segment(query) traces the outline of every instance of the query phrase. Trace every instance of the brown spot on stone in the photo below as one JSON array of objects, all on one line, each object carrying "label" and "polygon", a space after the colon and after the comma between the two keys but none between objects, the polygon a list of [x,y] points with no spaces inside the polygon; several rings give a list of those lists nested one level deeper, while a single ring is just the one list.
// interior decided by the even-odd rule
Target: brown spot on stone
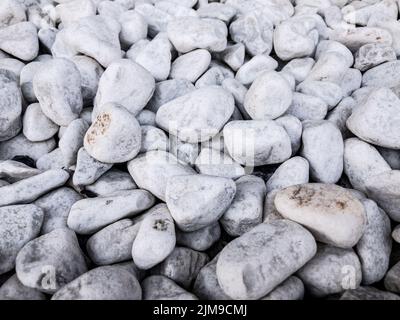
[{"label": "brown spot on stone", "polygon": [[102,113],[97,116],[97,117],[90,129],[90,131],[87,136],[87,142],[92,145],[95,141],[97,136],[104,135],[107,130],[109,127],[111,122],[111,118],[110,114],[106,113]]},{"label": "brown spot on stone", "polygon": [[295,200],[299,206],[307,205],[312,199],[315,194],[315,190],[314,190],[310,188],[306,188],[302,186],[298,186],[293,192],[293,193],[290,197],[291,200]]},{"label": "brown spot on stone", "polygon": [[167,230],[168,222],[169,221],[159,219],[155,221],[153,227],[156,230],[163,231]]},{"label": "brown spot on stone", "polygon": [[346,208],[347,204],[345,202],[341,201],[336,201],[336,206],[342,210]]}]

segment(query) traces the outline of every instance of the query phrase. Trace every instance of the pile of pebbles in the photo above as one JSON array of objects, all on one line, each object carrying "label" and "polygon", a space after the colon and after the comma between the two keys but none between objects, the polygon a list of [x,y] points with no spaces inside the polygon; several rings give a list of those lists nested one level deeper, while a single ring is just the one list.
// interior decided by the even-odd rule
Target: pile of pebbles
[{"label": "pile of pebbles", "polygon": [[400,60],[400,1],[394,0],[113,0],[0,0],[0,299],[223,299],[297,300],[302,298],[400,300]]}]

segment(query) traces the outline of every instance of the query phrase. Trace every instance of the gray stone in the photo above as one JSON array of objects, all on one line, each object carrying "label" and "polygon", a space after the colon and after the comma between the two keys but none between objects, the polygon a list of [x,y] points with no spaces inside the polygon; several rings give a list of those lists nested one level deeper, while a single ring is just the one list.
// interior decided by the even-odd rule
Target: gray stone
[{"label": "gray stone", "polygon": [[174,281],[164,276],[158,275],[154,275],[148,277],[141,283],[143,292],[143,300],[153,300],[151,301],[160,300],[198,300],[196,296],[177,285]]},{"label": "gray stone", "polygon": [[356,289],[352,290],[346,290],[340,298],[340,300],[400,300],[400,296],[396,295],[396,294],[385,291],[379,290],[373,287],[367,287],[369,286],[365,287],[360,287]]},{"label": "gray stone", "polygon": [[46,296],[38,290],[24,286],[18,279],[17,275],[15,274],[9,278],[0,288],[0,300],[46,300]]},{"label": "gray stone", "polygon": [[85,186],[85,190],[87,190],[99,196],[106,196],[115,192],[122,190],[132,190],[137,188],[137,187],[129,173],[117,170],[118,169],[111,169],[105,173],[100,177],[92,184]]},{"label": "gray stone", "polygon": [[204,251],[210,248],[214,243],[218,241],[221,235],[221,231],[220,226],[218,222],[195,231],[189,232],[184,232],[180,230],[176,230],[176,240],[178,245],[184,246],[192,249],[198,251]]},{"label": "gray stone", "polygon": [[260,300],[302,300],[304,296],[304,285],[302,281],[298,277],[294,276],[290,276],[290,277],[279,285],[267,295]]}]

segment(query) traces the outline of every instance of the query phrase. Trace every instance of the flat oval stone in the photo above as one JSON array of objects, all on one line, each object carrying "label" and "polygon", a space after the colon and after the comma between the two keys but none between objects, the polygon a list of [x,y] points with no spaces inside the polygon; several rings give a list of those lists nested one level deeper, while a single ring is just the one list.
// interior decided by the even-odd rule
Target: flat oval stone
[{"label": "flat oval stone", "polygon": [[176,232],[177,244],[190,248],[197,251],[204,251],[208,249],[215,243],[218,241],[221,235],[221,231],[220,226],[218,222],[195,231],[189,232],[184,232],[178,229]]},{"label": "flat oval stone", "polygon": [[179,175],[195,174],[196,172],[188,165],[178,160],[173,154],[163,151],[150,151],[141,155],[140,155],[128,163],[128,170],[137,185],[141,188],[149,191],[158,198],[165,201],[165,193],[167,182],[171,177]]},{"label": "flat oval stone", "polygon": [[240,237],[227,244],[221,252],[217,264],[217,273],[218,281],[222,288],[228,295],[234,299],[258,299],[266,295],[289,276],[295,272],[314,256],[316,249],[316,244],[314,239],[308,231],[296,223],[286,220],[281,220],[268,223],[260,224]]},{"label": "flat oval stone", "polygon": [[231,157],[242,165],[251,166],[257,166],[280,163],[286,160],[290,157],[292,152],[291,141],[285,129],[271,120],[258,121],[260,120],[242,121],[230,121],[223,129],[223,134],[226,147]]},{"label": "flat oval stone", "polygon": [[81,89],[81,77],[79,71],[73,62],[66,59],[60,59],[56,58],[43,63],[39,70],[35,75],[33,79],[33,89],[42,109],[43,113],[51,120],[59,126],[68,126],[69,123],[77,118],[81,112],[83,103]]},{"label": "flat oval stone", "polygon": [[17,275],[15,274],[9,278],[0,288],[0,300],[35,300],[33,301],[42,300],[46,300],[46,296],[41,292],[35,289],[24,286],[18,279]]},{"label": "flat oval stone", "polygon": [[166,195],[166,202],[172,216],[180,229],[187,232],[198,230],[214,223],[218,220],[230,205],[234,197],[236,190],[236,186],[233,180],[226,178],[203,175],[184,175],[171,177],[167,182]]},{"label": "flat oval stone", "polygon": [[148,277],[141,282],[143,293],[143,300],[153,300],[151,301],[160,300],[198,300],[196,296],[177,285],[174,281],[164,276],[158,275],[154,275]]},{"label": "flat oval stone", "polygon": [[292,115],[296,117],[301,121],[306,120],[323,120],[326,116],[328,111],[328,107],[325,101],[317,97],[310,95],[294,92],[293,97],[291,104],[287,110],[286,109],[286,114]]},{"label": "flat oval stone", "polygon": [[170,77],[172,79],[184,79],[189,81],[193,83],[206,71],[210,64],[211,60],[211,54],[207,50],[203,49],[198,49],[182,55],[175,59],[176,60],[172,63]]},{"label": "flat oval stone", "polygon": [[222,21],[214,19],[202,19],[194,17],[180,17],[182,18],[177,18],[169,22],[167,30],[170,41],[179,52],[186,53],[195,49],[206,49],[210,51],[219,52],[224,50],[227,45],[227,37],[228,31],[226,26]]},{"label": "flat oval stone", "polygon": [[365,229],[366,221],[366,217],[364,208],[360,201],[347,189],[331,184],[310,183],[289,187],[278,192],[275,198],[275,205],[277,210],[283,217],[297,222],[310,229],[318,241],[319,241],[343,248],[351,248],[359,241]]},{"label": "flat oval stone", "polygon": [[168,209],[165,204],[159,204],[147,212],[140,225],[140,227],[132,247],[132,255],[134,263],[141,269],[147,270],[164,260],[173,250],[176,243],[176,239],[174,222]]},{"label": "flat oval stone", "polygon": [[136,215],[141,212],[151,207],[154,203],[154,198],[150,193],[145,190],[125,190],[103,197],[91,198],[83,199],[75,203],[71,208],[68,218],[68,227],[80,234],[91,234],[108,225],[120,219]]},{"label": "flat oval stone", "polygon": [[89,127],[89,125],[84,119],[80,118],[71,122],[68,127],[67,126],[62,136],[59,140],[59,147],[62,154],[68,164],[75,164],[77,161],[77,154],[80,149],[83,145],[84,136]]},{"label": "flat oval stone", "polygon": [[139,153],[141,146],[141,129],[139,124],[136,119],[128,110],[121,106],[111,103],[102,106],[100,113],[97,116],[95,120],[89,128],[84,138],[84,146],[86,151],[94,158],[99,161],[107,163],[119,163],[128,161],[132,159]]},{"label": "flat oval stone", "polygon": [[260,54],[253,57],[248,61],[244,63],[236,73],[235,78],[237,80],[244,85],[251,85],[255,79],[264,73],[275,70],[278,66],[278,64],[272,57]]},{"label": "flat oval stone", "polygon": [[28,106],[23,117],[23,133],[29,140],[34,142],[47,140],[53,137],[59,130],[59,126],[49,119],[43,112],[41,108],[40,104],[36,103]]},{"label": "flat oval stone", "polygon": [[91,270],[85,273],[59,290],[53,295],[52,300],[141,300],[142,295],[142,291],[139,283],[135,276],[131,273],[118,266],[103,266]]},{"label": "flat oval stone", "polygon": [[137,115],[146,105],[152,96],[155,88],[155,81],[151,73],[140,65],[128,59],[120,59],[113,62],[102,75],[99,82],[98,89],[94,102],[95,106],[95,111],[92,117],[93,119],[102,110],[103,106],[110,102],[121,105],[134,115]]},{"label": "flat oval stone", "polygon": [[209,140],[219,132],[232,115],[234,110],[234,100],[231,94],[227,91],[219,87],[210,87],[198,89],[183,96],[175,99],[165,104],[158,109],[156,117],[157,124],[163,129],[176,136],[181,140],[185,142],[195,143]]},{"label": "flat oval stone", "polygon": [[380,88],[378,87],[393,88],[398,87],[400,84],[399,69],[400,71],[400,62],[397,60],[393,61],[387,62],[380,65],[370,69],[363,74],[362,82],[362,86],[366,86]]},{"label": "flat oval stone", "polygon": [[99,196],[105,196],[121,190],[132,190],[137,188],[137,187],[129,173],[117,170],[118,169],[111,169],[105,173],[92,184],[85,186],[85,190],[87,190]]},{"label": "flat oval stone", "polygon": [[356,289],[348,290],[346,290],[340,298],[340,300],[400,300],[400,296],[397,295],[393,293],[377,289],[373,287],[368,286],[364,287],[361,286]]},{"label": "flat oval stone", "polygon": [[289,107],[292,101],[292,91],[288,82],[277,72],[272,71],[270,72],[266,72],[257,77],[251,86],[246,95],[244,103],[244,108],[253,119],[257,120],[274,119],[282,115]]},{"label": "flat oval stone", "polygon": [[30,241],[19,251],[16,260],[16,272],[19,280],[26,286],[37,289],[46,293],[54,293],[62,287],[87,271],[87,268],[84,256],[79,246],[78,240],[74,232],[66,228],[61,229],[57,229],[47,234]]},{"label": "flat oval stone", "polygon": [[5,178],[9,182],[14,182],[28,178],[36,175],[41,173],[42,171],[38,169],[33,168],[21,162],[11,160],[0,161],[0,178]]},{"label": "flat oval stone", "polygon": [[304,291],[305,291],[303,282],[299,278],[295,276],[291,276],[279,285],[272,291],[267,295],[260,300],[272,300],[276,301],[285,300],[302,300],[304,296]]},{"label": "flat oval stone", "polygon": [[31,240],[38,236],[43,220],[43,211],[37,206],[29,204],[30,205],[21,205],[5,206],[0,208],[0,274],[3,274],[13,269],[15,265],[15,261],[18,253],[23,246]]}]

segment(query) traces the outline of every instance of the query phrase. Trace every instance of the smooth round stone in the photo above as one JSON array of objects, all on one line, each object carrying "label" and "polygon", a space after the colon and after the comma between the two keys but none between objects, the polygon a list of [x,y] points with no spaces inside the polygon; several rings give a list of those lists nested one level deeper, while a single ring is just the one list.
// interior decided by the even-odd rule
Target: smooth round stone
[{"label": "smooth round stone", "polygon": [[197,88],[201,88],[209,86],[221,86],[221,85],[224,80],[226,76],[223,70],[218,66],[211,66],[211,68],[209,69],[196,81],[195,86]]},{"label": "smooth round stone", "polygon": [[29,63],[22,68],[20,75],[20,83],[21,91],[25,100],[32,103],[37,101],[33,88],[33,84],[32,81],[34,76],[38,71],[40,68],[42,64],[42,62],[34,61],[30,63]]},{"label": "smooth round stone", "polygon": [[107,163],[120,163],[128,161],[132,159],[139,153],[141,146],[141,128],[135,117],[127,110],[124,107],[111,103],[102,106],[101,112],[100,112],[88,130],[84,138],[84,146],[86,151],[94,158],[99,161]]},{"label": "smooth round stone", "polygon": [[0,29],[0,49],[9,54],[21,60],[30,61],[37,57],[39,50],[39,43],[38,39],[37,30],[35,26],[32,22],[20,22]]},{"label": "smooth round stone", "polygon": [[195,143],[209,140],[219,132],[232,115],[234,110],[234,100],[231,94],[222,88],[213,86],[201,88],[173,100],[165,104],[158,109],[156,117],[157,124],[163,129],[176,136],[181,140],[185,142]]},{"label": "smooth round stone", "polygon": [[25,244],[38,236],[43,220],[43,211],[37,206],[29,204],[30,205],[23,205],[5,206],[0,208],[0,274],[3,274],[13,269],[15,265],[15,261],[18,253]]},{"label": "smooth round stone", "polygon": [[145,3],[139,3],[135,4],[135,11],[136,11],[143,16],[148,24],[148,35],[152,37],[156,36],[160,32],[164,32],[167,30],[168,22],[173,19],[173,15],[172,15],[165,11],[156,7],[149,3],[143,2]]},{"label": "smooth round stone", "polygon": [[297,84],[304,81],[307,77],[311,71],[315,63],[314,59],[312,58],[306,57],[308,58],[301,58],[293,59],[286,64],[282,69],[282,71],[287,72],[293,75]]},{"label": "smooth round stone", "polygon": [[148,211],[148,212],[142,221],[138,232],[132,246],[132,255],[134,263],[141,269],[147,270],[158,264],[166,258],[173,250],[176,243],[176,239],[174,222],[168,209],[165,204],[159,204]]},{"label": "smooth round stone", "polygon": [[17,275],[15,274],[9,278],[0,288],[0,300],[46,300],[46,296],[38,290],[24,286],[18,279]]},{"label": "smooth round stone", "polygon": [[95,101],[95,111],[93,117],[97,116],[97,113],[102,111],[104,106],[105,105],[110,102],[121,105],[134,115],[136,115],[143,109],[150,99],[153,94],[155,87],[155,81],[150,72],[138,64],[128,59],[121,59],[113,62],[101,76]]},{"label": "smooth round stone", "polygon": [[148,109],[156,113],[161,106],[179,97],[183,96],[192,91],[196,89],[193,84],[187,80],[183,79],[171,79],[159,82],[156,85],[154,93],[152,97],[147,105],[147,109]]},{"label": "smooth round stone", "polygon": [[244,101],[246,94],[248,90],[245,86],[238,81],[238,80],[230,78],[227,78],[223,80],[222,84],[221,84],[224,89],[228,91],[233,95],[235,102],[235,106],[239,109],[241,114],[242,114],[244,119],[251,119],[251,118],[246,111],[244,107]]},{"label": "smooth round stone", "polygon": [[194,250],[188,248],[182,247],[176,247],[172,252],[163,262],[158,265],[152,270],[152,274],[159,274],[167,277],[174,281],[186,289],[190,288],[192,283],[197,276],[200,270],[209,260],[208,256],[204,253],[198,252]]},{"label": "smooth round stone", "polygon": [[141,300],[142,296],[142,291],[139,283],[135,276],[129,272],[118,266],[103,266],[91,270],[85,273],[59,290],[53,295],[52,300]]},{"label": "smooth round stone", "polygon": [[193,287],[193,293],[201,299],[204,300],[232,300],[222,289],[218,282],[216,271],[216,267],[219,255],[218,255],[204,266],[200,270],[195,280]]},{"label": "smooth round stone", "polygon": [[374,43],[370,43],[372,44],[367,44],[361,47],[357,52],[355,58],[355,62],[354,67],[361,71],[365,71],[383,63],[391,61],[396,60],[396,53],[392,47],[380,44]]},{"label": "smooth round stone", "polygon": [[320,245],[315,256],[301,269],[297,273],[297,274],[303,282],[308,292],[309,292],[316,297],[323,297],[330,294],[340,293],[348,289],[355,289],[361,284],[362,275],[360,262],[355,252],[351,248],[345,249],[335,247],[328,245]]},{"label": "smooth round stone", "polygon": [[310,175],[316,182],[329,183],[336,183],[341,177],[343,170],[343,161],[344,145],[341,133],[335,125],[328,121],[323,120],[321,121],[305,121],[303,124],[303,131],[302,140],[303,144],[301,154],[310,163]]},{"label": "smooth round stone", "polygon": [[33,89],[42,109],[43,113],[51,120],[59,126],[66,126],[78,117],[82,109],[81,78],[79,71],[73,62],[65,59],[56,59],[58,58],[44,62],[39,70],[33,78]]},{"label": "smooth round stone", "polygon": [[328,111],[328,107],[326,103],[321,99],[317,97],[296,92],[293,92],[293,98],[291,104],[287,110],[286,109],[286,114],[292,115],[296,117],[301,121],[306,120],[323,120],[326,116]]},{"label": "smooth round stone", "polygon": [[393,230],[392,234],[392,238],[398,243],[400,243],[400,228],[398,224]]},{"label": "smooth round stone", "polygon": [[68,127],[66,127],[64,132],[63,132],[62,136],[59,140],[59,147],[63,156],[68,164],[75,164],[77,161],[77,154],[79,150],[83,145],[84,136],[90,125],[83,119],[79,118],[71,122]]},{"label": "smooth round stone", "polygon": [[121,25],[121,31],[119,36],[120,40],[122,46],[128,47],[140,40],[146,38],[148,30],[148,25],[146,21],[143,16],[142,16],[137,12],[133,10],[129,10],[122,13],[119,18],[119,21]]},{"label": "smooth round stone", "polygon": [[218,221],[216,223],[195,231],[189,232],[184,232],[176,229],[176,238],[177,244],[190,248],[197,251],[204,251],[208,249],[215,243],[218,241],[221,235],[221,231]]},{"label": "smooth round stone", "polygon": [[142,110],[136,117],[136,118],[141,126],[148,125],[152,126],[156,126],[155,118],[156,116],[155,112],[145,109],[146,110]]},{"label": "smooth round stone", "polygon": [[298,277],[294,276],[290,276],[290,277],[279,285],[272,291],[267,295],[260,300],[275,300],[273,301],[280,300],[302,300],[304,296],[304,285],[302,281]]},{"label": "smooth round stone", "polygon": [[97,265],[107,265],[129,260],[131,259],[132,245],[140,228],[140,223],[136,223],[129,219],[122,219],[102,229],[89,238],[86,244],[88,254],[92,261]]},{"label": "smooth round stone", "polygon": [[178,160],[173,154],[163,151],[148,151],[150,152],[140,155],[128,163],[128,171],[137,185],[141,188],[149,191],[158,198],[165,201],[165,193],[167,182],[171,177],[179,175],[195,174],[196,172],[188,165]]},{"label": "smooth round stone", "polygon": [[136,215],[151,207],[154,203],[155,199],[150,193],[145,190],[124,190],[104,197],[90,198],[79,200],[72,206],[68,218],[68,227],[80,234],[91,234],[108,225],[123,218],[124,218]]},{"label": "smooth round stone", "polygon": [[377,202],[378,205],[388,214],[390,218],[400,223],[400,170],[390,170],[370,176],[365,181],[366,192],[369,197],[370,198]]},{"label": "smooth round stone", "polygon": [[288,187],[278,192],[274,202],[277,210],[283,217],[299,223],[310,229],[317,240],[335,246],[342,248],[351,248],[357,243],[363,234],[367,222],[364,208],[362,204],[351,192],[344,188],[331,184],[310,183]]},{"label": "smooth round stone", "polygon": [[84,256],[79,246],[78,239],[73,231],[65,228],[61,229],[57,229],[47,234],[30,241],[19,251],[16,260],[16,271],[18,278],[23,285],[34,288],[46,293],[54,293],[62,287],[87,271],[87,268]]},{"label": "smooth round stone", "polygon": [[286,161],[280,165],[266,183],[266,193],[275,190],[280,190],[285,188],[291,186],[299,184],[304,184],[309,182],[309,164],[307,160],[301,157],[297,156]]},{"label": "smooth round stone", "polygon": [[5,178],[9,182],[14,182],[28,178],[36,175],[41,173],[43,171],[28,166],[23,163],[17,161],[11,160],[0,161],[0,178]]},{"label": "smooth round stone", "polygon": [[35,200],[44,194],[52,190],[65,184],[65,183],[69,178],[69,173],[62,169],[55,169],[53,170],[49,170],[31,177],[27,178],[6,186],[0,187],[0,206],[14,204],[29,203]]},{"label": "smooth round stone", "polygon": [[287,81],[277,72],[272,71],[270,72],[266,72],[257,77],[246,94],[244,105],[245,109],[252,118],[252,119],[259,120],[274,119],[282,115],[289,107],[292,101],[292,91]]},{"label": "smooth round stone", "polygon": [[216,222],[229,207],[234,197],[236,190],[236,186],[233,180],[226,178],[197,174],[199,175],[184,175],[171,177],[168,181],[165,194],[166,202],[172,216],[180,229],[187,232],[199,230]]},{"label": "smooth round stone", "polygon": [[100,177],[112,167],[112,164],[103,163],[97,160],[90,156],[88,152],[83,147],[78,150],[77,156],[76,167],[74,172],[72,182],[73,180],[73,185],[80,187],[80,186],[84,186],[92,184],[97,181],[99,177]]},{"label": "smooth round stone", "polygon": [[0,13],[1,11],[0,20],[0,26],[1,28],[21,22],[26,21],[26,19],[25,8],[23,4],[17,1],[13,0],[5,0],[1,2],[0,7]]},{"label": "smooth round stone", "polygon": [[143,153],[154,150],[162,150],[167,151],[169,145],[168,138],[164,131],[154,126],[145,125],[141,127],[141,146],[140,153]]},{"label": "smooth round stone", "polygon": [[235,179],[245,174],[245,170],[240,164],[235,161],[227,154],[211,148],[203,148],[199,154],[195,162],[196,169],[202,174],[223,177]]},{"label": "smooth round stone", "polygon": [[327,81],[339,84],[342,80],[351,65],[346,63],[346,59],[343,59],[343,55],[339,52],[332,51],[330,52],[326,52],[320,56],[314,65],[306,79],[306,80],[317,81]]},{"label": "smooth round stone", "polygon": [[363,88],[366,86],[380,88],[380,87],[391,88],[397,88],[400,84],[400,78],[399,74],[400,66],[400,62],[398,60],[386,62],[367,71],[363,74],[362,83]]},{"label": "smooth round stone", "polygon": [[23,120],[23,133],[29,140],[34,142],[47,140],[54,136],[59,130],[59,126],[49,119],[42,111],[41,107],[39,103],[35,103],[28,106],[24,113]]},{"label": "smooth round stone", "polygon": [[357,243],[356,250],[361,263],[362,277],[362,282],[365,286],[379,281],[383,278],[387,271],[389,266],[389,260],[392,247],[391,230],[391,225],[390,220],[384,211],[379,208],[374,201],[367,199],[362,201],[365,209],[367,220],[365,231],[359,242]]},{"label": "smooth round stone", "polygon": [[275,70],[278,66],[278,63],[274,59],[269,56],[264,55],[260,54],[253,57],[248,61],[243,64],[237,72],[234,78],[244,85],[248,86],[252,84],[255,79],[259,77],[263,73]]},{"label": "smooth round stone", "polygon": [[344,148],[344,172],[349,179],[353,187],[362,192],[366,192],[365,182],[370,177],[383,172],[391,170],[390,166],[374,147],[367,143],[357,138],[350,138],[345,141]]},{"label": "smooth round stone", "polygon": [[356,108],[347,121],[347,126],[351,132],[364,141],[380,146],[393,149],[400,149],[400,100],[390,89],[384,88],[380,88],[374,90],[360,107]]},{"label": "smooth round stone", "polygon": [[169,22],[167,28],[168,36],[171,42],[177,50],[182,53],[186,53],[195,49],[206,49],[213,52],[221,52],[227,47],[227,37],[228,31],[226,26],[222,21],[214,19],[202,19],[194,17],[179,17],[181,18],[176,18]]},{"label": "smooth round stone", "polygon": [[227,233],[232,236],[240,236],[262,222],[263,210],[263,204],[266,193],[265,183],[261,178],[251,175],[247,175],[236,180],[236,194],[229,208],[225,212],[220,220],[222,226]]},{"label": "smooth round stone", "polygon": [[69,164],[68,163],[64,157],[60,149],[61,148],[57,148],[55,149],[49,153],[44,155],[37,160],[36,165],[37,168],[43,171],[55,169],[68,169]]},{"label": "smooth round stone", "polygon": [[301,146],[301,141],[303,129],[303,125],[301,121],[297,118],[291,115],[285,115],[275,119],[275,123],[283,127],[287,133],[290,139],[292,152],[292,155],[295,155],[297,153]]},{"label": "smooth round stone", "polygon": [[343,92],[341,87],[337,84],[332,82],[324,81],[307,80],[301,83],[297,86],[297,91],[301,93],[317,97],[324,101],[328,106],[328,110],[332,109],[342,100],[343,96]]},{"label": "smooth round stone", "polygon": [[41,197],[34,202],[34,204],[43,210],[44,216],[43,223],[41,229],[41,234],[45,234],[59,228],[66,228],[68,216],[71,208],[74,203],[82,199],[82,196],[72,189],[66,187],[62,187],[46,194]]},{"label": "smooth round stone", "polygon": [[111,169],[105,173],[92,184],[85,186],[85,190],[89,191],[94,194],[98,196],[106,196],[115,192],[122,190],[132,190],[137,188],[137,187],[129,173],[117,170],[118,169]]},{"label": "smooth round stone", "polygon": [[351,290],[346,290],[340,298],[340,300],[400,300],[400,296],[396,295],[396,294],[385,291],[379,290],[373,287],[358,287],[357,289]]},{"label": "smooth round stone", "polygon": [[248,121],[231,121],[224,127],[223,132],[225,145],[231,157],[242,165],[251,166],[257,166],[280,163],[288,159],[292,155],[291,141],[285,129],[271,120],[266,120],[262,121],[256,120]]},{"label": "smooth round stone", "polygon": [[21,94],[16,80],[14,75],[9,71],[4,70],[0,70],[0,141],[9,140],[17,135],[21,128],[21,123],[22,103]]},{"label": "smooth round stone", "polygon": [[27,139],[23,134],[20,134],[9,140],[0,143],[0,159],[4,160],[11,159],[18,156],[26,156],[30,158],[35,161],[39,159],[42,156],[52,151],[56,147],[56,143],[54,138],[45,141],[39,142],[32,142]]},{"label": "smooth round stone", "polygon": [[158,275],[154,275],[148,277],[141,282],[143,293],[143,300],[153,300],[151,301],[160,300],[198,300],[196,296],[177,285],[174,281],[164,276]]},{"label": "smooth round stone", "polygon": [[172,79],[184,79],[189,81],[193,83],[206,71],[210,64],[211,60],[211,54],[206,50],[202,49],[198,49],[182,55],[175,59],[176,60],[172,63],[170,77]]},{"label": "smooth round stone", "polygon": [[244,64],[245,58],[245,46],[241,43],[236,43],[238,44],[228,45],[228,46],[220,55],[221,59],[233,70],[236,71]]},{"label": "smooth round stone", "polygon": [[227,244],[222,250],[218,259],[216,271],[217,273],[218,281],[225,293],[234,299],[259,299],[267,294],[288,277],[295,272],[314,256],[316,249],[316,244],[314,239],[308,231],[299,225],[293,222],[285,220],[280,220],[269,223],[260,224],[243,235]]}]

